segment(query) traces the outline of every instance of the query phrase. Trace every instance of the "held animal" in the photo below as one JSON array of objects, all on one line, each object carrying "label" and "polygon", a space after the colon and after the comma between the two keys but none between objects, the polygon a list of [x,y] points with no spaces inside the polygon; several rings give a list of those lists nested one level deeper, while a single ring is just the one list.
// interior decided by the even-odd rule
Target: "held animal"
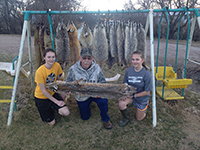
[{"label": "held animal", "polygon": [[81,48],[84,48],[85,47],[93,49],[92,47],[93,41],[93,35],[88,25],[84,22],[83,21],[82,27],[80,29],[80,35],[78,37],[79,40],[81,45]]},{"label": "held animal", "polygon": [[136,92],[136,88],[125,83],[126,84],[111,84],[105,83],[107,84],[99,83],[95,83],[83,82],[83,79],[79,79],[81,80],[76,80],[73,82],[68,82],[56,80],[58,81],[51,83],[47,85],[47,89],[58,93],[65,94],[70,91],[73,93],[71,94],[82,96],[89,96],[93,97],[97,95],[101,96],[102,98],[106,98],[110,99],[114,98],[118,100],[120,97],[127,96],[132,96],[134,92],[135,94]]},{"label": "held animal", "polygon": [[106,62],[108,59],[108,42],[106,36],[106,31],[105,26],[101,23],[98,22],[95,27],[94,30],[94,40],[93,45],[94,43],[93,55],[95,59],[100,66],[101,67],[103,66],[104,62]]},{"label": "held animal", "polygon": [[78,37],[78,32],[76,27],[73,22],[69,20],[69,21],[66,28],[67,31],[69,36],[70,54],[70,62],[74,64],[79,60],[80,52],[81,48],[80,43]]},{"label": "held animal", "polygon": [[66,25],[62,22],[60,23],[58,23],[58,25],[56,29],[56,40],[55,38],[56,46],[56,52],[58,64],[59,62],[62,68],[63,70],[68,63],[69,65],[70,59],[70,52],[69,39],[68,34],[66,29]]}]

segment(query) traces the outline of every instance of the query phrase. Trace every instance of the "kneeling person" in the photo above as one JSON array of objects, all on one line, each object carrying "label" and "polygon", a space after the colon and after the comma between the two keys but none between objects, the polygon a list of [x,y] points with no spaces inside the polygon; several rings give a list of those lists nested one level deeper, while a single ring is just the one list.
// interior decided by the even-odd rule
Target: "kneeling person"
[{"label": "kneeling person", "polygon": [[[106,83],[106,81],[103,73],[100,67],[99,66],[95,61],[92,54],[92,50],[89,48],[83,48],[81,51],[80,57],[78,62],[71,67],[68,73],[66,80],[66,82],[72,82],[74,81],[82,78],[84,82],[101,83]],[[108,99],[100,98],[99,96],[95,97],[75,96],[79,107],[80,113],[82,119],[85,120],[89,119],[91,115],[90,105],[93,100],[97,105],[100,111],[101,119],[103,121],[105,129],[111,129],[112,127],[112,125],[110,121],[109,115],[107,114],[108,110]]]}]

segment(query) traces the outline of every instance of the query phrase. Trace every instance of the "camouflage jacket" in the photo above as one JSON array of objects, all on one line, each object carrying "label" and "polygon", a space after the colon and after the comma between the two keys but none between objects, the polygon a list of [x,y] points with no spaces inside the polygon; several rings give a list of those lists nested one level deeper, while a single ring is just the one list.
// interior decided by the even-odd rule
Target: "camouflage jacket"
[{"label": "camouflage jacket", "polygon": [[[93,60],[91,66],[87,70],[82,68],[80,64],[80,61],[79,61],[72,66],[69,71],[66,79],[66,82],[72,82],[74,81],[82,78],[84,82],[99,83],[106,83],[105,77],[99,65],[97,64],[96,64],[95,60]],[[77,101],[84,101],[88,99],[90,97],[81,96],[75,95]]]}]

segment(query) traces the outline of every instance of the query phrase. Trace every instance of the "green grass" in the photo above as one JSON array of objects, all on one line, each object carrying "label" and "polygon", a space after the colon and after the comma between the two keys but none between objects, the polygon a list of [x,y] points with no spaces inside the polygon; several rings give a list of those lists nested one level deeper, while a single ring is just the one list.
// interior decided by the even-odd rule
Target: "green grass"
[{"label": "green grass", "polygon": [[[24,149],[27,150],[39,150],[37,149],[46,150],[62,150],[66,149],[75,150],[79,149],[84,150],[136,150],[140,149],[147,150],[153,149],[151,150],[192,149],[200,149],[199,138],[199,132],[196,134],[192,127],[196,125],[186,119],[188,116],[199,119],[199,116],[185,111],[185,109],[193,106],[200,111],[200,96],[192,92],[185,90],[185,100],[179,100],[172,105],[166,101],[164,101],[158,96],[156,97],[157,119],[157,124],[155,128],[153,128],[152,121],[153,118],[152,113],[152,102],[149,106],[146,118],[140,122],[136,121],[135,116],[135,108],[130,106],[131,118],[131,122],[125,127],[119,127],[117,123],[121,120],[121,115],[118,109],[118,100],[112,99],[109,100],[109,109],[108,113],[111,119],[113,125],[113,129],[109,130],[104,129],[103,125],[100,119],[99,110],[95,103],[91,103],[91,115],[90,119],[85,121],[81,120],[78,107],[73,96],[68,100],[67,105],[70,110],[70,115],[67,117],[62,117],[61,121],[52,127],[42,122],[34,102],[33,93],[34,89],[30,85],[30,79],[20,78],[17,91],[18,111],[14,112],[11,125],[7,128],[7,120],[9,108],[9,104],[4,104],[0,103],[0,149],[3,150],[20,150]],[[111,70],[104,67],[103,71],[106,77],[111,77],[119,73],[121,74],[121,78],[116,83],[122,83],[123,78],[125,71],[115,65]],[[3,76],[0,81],[1,83],[5,82],[12,82],[11,78],[7,76]],[[184,130],[189,129],[196,136],[195,140]],[[69,67],[64,71],[67,73]],[[4,90],[0,95],[4,94]]]}]

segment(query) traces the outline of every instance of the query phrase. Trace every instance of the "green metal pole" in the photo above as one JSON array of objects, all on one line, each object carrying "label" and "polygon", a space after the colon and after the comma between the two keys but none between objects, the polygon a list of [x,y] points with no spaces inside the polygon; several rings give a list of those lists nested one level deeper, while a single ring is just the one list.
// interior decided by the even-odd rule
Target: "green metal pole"
[{"label": "green metal pole", "polygon": [[[184,72],[183,78],[185,78],[186,74],[187,62],[188,48],[188,45],[190,37],[190,20],[188,10],[185,6],[184,8],[187,13],[188,25],[187,39],[186,50],[185,59]],[[184,96],[184,90],[186,89],[182,89],[182,96]]]},{"label": "green metal pole", "polygon": [[182,12],[181,15],[179,19],[178,25],[177,38],[176,52],[175,66],[175,74],[177,71],[177,65],[178,51],[179,37],[180,28],[180,24],[183,14]]},{"label": "green metal pole", "polygon": [[[158,38],[157,51],[157,55],[156,68],[156,74],[158,71],[158,67],[159,53],[159,48],[160,38],[161,24],[162,19],[163,15],[163,14],[162,12],[161,17],[159,23],[159,27]],[[155,81],[155,88],[156,90],[157,82],[157,78]],[[153,67],[153,69],[154,69],[154,68]]]},{"label": "green metal pole", "polygon": [[[163,79],[165,79],[166,67],[167,55],[168,43],[169,29],[169,22],[168,11],[166,7],[163,8],[166,14],[167,20],[167,31],[166,42],[165,55],[164,68]],[[162,100],[164,97],[164,87],[165,85],[163,81],[162,95]]]}]

